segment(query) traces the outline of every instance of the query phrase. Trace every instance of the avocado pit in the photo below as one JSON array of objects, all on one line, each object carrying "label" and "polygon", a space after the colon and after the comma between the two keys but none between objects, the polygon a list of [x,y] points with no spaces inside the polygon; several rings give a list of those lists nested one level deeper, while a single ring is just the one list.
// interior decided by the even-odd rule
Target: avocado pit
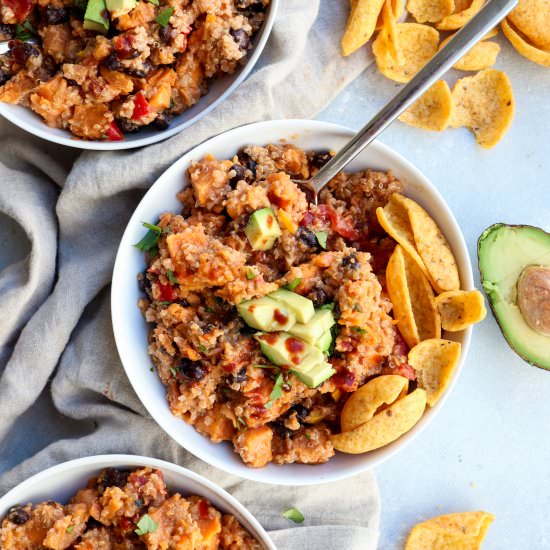
[{"label": "avocado pit", "polygon": [[544,336],[550,336],[550,267],[532,265],[525,268],[522,272],[518,280],[517,287],[518,306],[525,321],[531,329]]}]

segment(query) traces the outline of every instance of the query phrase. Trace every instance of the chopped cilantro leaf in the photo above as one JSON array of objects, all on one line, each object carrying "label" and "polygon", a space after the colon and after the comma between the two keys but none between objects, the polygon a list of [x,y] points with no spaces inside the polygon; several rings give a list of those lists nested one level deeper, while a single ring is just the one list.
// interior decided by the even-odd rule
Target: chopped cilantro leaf
[{"label": "chopped cilantro leaf", "polygon": [[283,288],[290,291],[294,291],[301,282],[303,280],[300,278],[295,278],[294,280],[287,284],[283,286]]},{"label": "chopped cilantro leaf", "polygon": [[143,252],[152,250],[157,247],[159,237],[162,231],[160,227],[146,222],[142,222],[143,227],[147,228],[149,230],[142,239],[137,243],[133,245]]},{"label": "chopped cilantro leaf", "polygon": [[32,37],[36,35],[36,31],[30,22],[30,21],[26,20],[21,24],[16,24],[15,34],[15,38],[22,41],[26,41],[31,39]]},{"label": "chopped cilantro leaf", "polygon": [[204,310],[210,313],[213,313],[214,312],[213,308],[212,308],[209,306],[205,306]]},{"label": "chopped cilantro leaf", "polygon": [[324,310],[328,310],[333,311],[334,309],[334,304],[332,301],[331,303],[327,303],[319,307],[321,308],[318,309]]},{"label": "chopped cilantro leaf", "polygon": [[152,367],[151,366],[149,370],[151,371],[149,372],[154,372],[154,368]]},{"label": "chopped cilantro leaf", "polygon": [[170,301],[158,301],[157,303],[162,306],[166,306],[170,304]]},{"label": "chopped cilantro leaf", "polygon": [[289,519],[295,523],[302,523],[305,519],[303,515],[297,508],[293,507],[291,507],[282,514],[284,518]]},{"label": "chopped cilantro leaf", "polygon": [[167,275],[169,280],[171,284],[178,284],[178,281],[176,277],[173,272],[174,271],[168,270],[167,271]]},{"label": "chopped cilantro leaf", "polygon": [[328,232],[326,231],[319,231],[314,233],[317,240],[320,246],[324,249],[326,249],[327,242],[328,236]]},{"label": "chopped cilantro leaf", "polygon": [[279,368],[273,365],[272,365],[254,364],[253,366],[257,368],[272,369],[277,369]]},{"label": "chopped cilantro leaf", "polygon": [[367,332],[366,330],[360,327],[355,326],[351,328],[353,329],[352,330],[361,334],[366,334]]},{"label": "chopped cilantro leaf", "polygon": [[246,276],[248,280],[252,280],[256,278],[256,275],[254,271],[249,267],[247,269]]},{"label": "chopped cilantro leaf", "polygon": [[205,346],[201,344],[199,346],[200,351],[204,353],[208,350],[207,349],[206,346]]},{"label": "chopped cilantro leaf", "polygon": [[73,525],[69,525],[66,529],[66,533],[68,534],[72,533],[72,530],[73,532],[75,526]]},{"label": "chopped cilantro leaf", "polygon": [[146,1],[154,5],[159,6],[159,1],[157,0],[148,0]]},{"label": "chopped cilantro leaf", "polygon": [[310,440],[311,438],[311,434],[307,432],[304,433],[304,434],[307,439]]},{"label": "chopped cilantro leaf", "polygon": [[274,386],[272,391],[269,397],[269,401],[263,406],[267,409],[271,408],[275,400],[282,396],[283,392],[282,386],[284,382],[282,373],[279,373],[276,378]]},{"label": "chopped cilantro leaf", "polygon": [[82,11],[85,11],[87,7],[87,0],[75,0],[74,4],[76,8],[77,8]]},{"label": "chopped cilantro leaf", "polygon": [[137,529],[134,531],[139,537],[148,533],[154,533],[158,529],[158,525],[148,514],[144,514],[140,519],[137,524]]},{"label": "chopped cilantro leaf", "polygon": [[246,426],[246,422],[241,417],[237,417],[237,422],[243,426]]},{"label": "chopped cilantro leaf", "polygon": [[170,371],[173,377],[176,377],[177,376],[177,372],[175,368],[171,366]]},{"label": "chopped cilantro leaf", "polygon": [[159,13],[155,19],[158,24],[163,27],[165,27],[169,22],[170,18],[174,12],[174,8],[172,7],[168,7],[159,12]]}]

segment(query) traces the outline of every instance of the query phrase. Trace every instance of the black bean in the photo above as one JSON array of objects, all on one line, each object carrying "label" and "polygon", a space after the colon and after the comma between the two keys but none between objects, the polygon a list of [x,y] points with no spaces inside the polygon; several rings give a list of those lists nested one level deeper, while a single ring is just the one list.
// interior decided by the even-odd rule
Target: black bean
[{"label": "black bean", "polygon": [[161,27],[163,26],[160,27],[158,32],[160,41],[164,43],[165,44],[169,43],[172,36],[173,28],[169,23],[168,25]]},{"label": "black bean", "polygon": [[296,416],[298,420],[298,421],[302,423],[309,413],[308,409],[304,406],[298,403],[298,404],[293,405],[290,410],[292,413],[292,411],[296,412]]},{"label": "black bean", "polygon": [[[150,295],[152,286],[152,284],[150,280],[147,276],[147,272],[145,271],[139,276],[138,277],[138,286],[139,290],[147,294],[148,295]],[[121,120],[117,120],[117,124],[121,129],[120,121]]]},{"label": "black bean", "polygon": [[310,160],[310,164],[314,167],[320,169],[331,159],[333,155],[328,151],[318,151],[320,152],[315,152],[311,154]]},{"label": "black bean", "polygon": [[151,127],[157,130],[161,131],[167,129],[169,126],[173,117],[170,113],[163,112],[151,123]]},{"label": "black bean", "polygon": [[283,439],[289,438],[292,434],[292,430],[288,429],[284,424],[284,421],[280,420],[272,423],[271,426],[273,430],[274,434]]},{"label": "black bean", "polygon": [[68,85],[71,86],[78,86],[78,84],[75,80],[66,78],[68,79],[66,79]]},{"label": "black bean", "polygon": [[11,78],[11,74],[8,72],[2,69],[0,69],[0,86],[1,86],[7,82]]},{"label": "black bean", "polygon": [[308,298],[313,301],[315,307],[319,307],[323,305],[327,302],[328,297],[326,292],[321,288],[315,287],[308,292]]},{"label": "black bean", "polygon": [[244,179],[245,175],[245,169],[239,164],[233,164],[231,168],[232,171],[235,171],[235,176],[231,179],[229,183],[232,188],[234,189],[239,181]]},{"label": "black bean", "polygon": [[27,522],[30,518],[30,514],[26,511],[22,505],[16,505],[11,507],[8,511],[7,516],[7,520],[17,525],[22,525]]},{"label": "black bean", "polygon": [[112,53],[107,56],[103,62],[103,65],[109,70],[113,71],[117,71],[121,69],[122,65],[121,65],[120,61],[115,53]]},{"label": "black bean", "polygon": [[247,374],[247,370],[246,367],[242,367],[237,373],[230,376],[230,384],[238,383],[242,383],[246,382],[248,378]]},{"label": "black bean", "polygon": [[176,302],[178,304],[183,307],[189,307],[190,305],[190,304],[187,299],[182,299]]},{"label": "black bean", "polygon": [[127,133],[131,133],[139,131],[142,127],[128,119],[125,119],[121,118],[116,120],[116,123],[121,131],[125,134]]},{"label": "black bean", "polygon": [[14,61],[20,65],[25,65],[26,61],[32,56],[34,57],[38,57],[40,53],[38,48],[29,43],[23,42],[19,40],[13,40],[9,42],[9,52]]},{"label": "black bean", "polygon": [[359,268],[360,267],[360,263],[358,262],[356,254],[353,253],[346,256],[342,259],[342,266],[344,267],[348,267],[353,270],[355,270]]},{"label": "black bean", "polygon": [[242,10],[246,10],[247,12],[256,13],[264,10],[264,4],[262,0],[237,0],[236,5],[237,9]]},{"label": "black bean", "polygon": [[296,233],[297,238],[303,243],[307,246],[311,248],[318,248],[318,242],[316,237],[314,233],[306,227],[300,226]]},{"label": "black bean", "polygon": [[192,361],[186,358],[184,358],[178,368],[178,378],[185,380],[198,381],[204,377],[207,372],[206,368],[199,362]]},{"label": "black bean", "polygon": [[3,40],[7,40],[12,39],[15,35],[15,25],[4,24],[0,23],[0,39]]},{"label": "black bean", "polygon": [[239,47],[242,50],[246,51],[250,44],[250,40],[249,36],[244,29],[231,29],[229,31],[235,42]]},{"label": "black bean", "polygon": [[240,163],[245,169],[249,170],[252,174],[254,179],[256,175],[256,169],[257,163],[242,149],[238,151],[237,155]]},{"label": "black bean", "polygon": [[53,25],[63,23],[68,21],[70,13],[68,9],[64,8],[57,8],[52,5],[48,6],[41,12],[40,17],[43,22],[48,25]]},{"label": "black bean", "polygon": [[52,78],[57,69],[57,65],[55,61],[52,56],[46,55],[48,56],[44,56],[41,67],[45,74],[51,76]]},{"label": "black bean", "polygon": [[97,484],[98,488],[102,491],[109,487],[123,487],[126,485],[129,474],[129,472],[125,471],[115,468],[107,468],[101,472],[97,479]]}]

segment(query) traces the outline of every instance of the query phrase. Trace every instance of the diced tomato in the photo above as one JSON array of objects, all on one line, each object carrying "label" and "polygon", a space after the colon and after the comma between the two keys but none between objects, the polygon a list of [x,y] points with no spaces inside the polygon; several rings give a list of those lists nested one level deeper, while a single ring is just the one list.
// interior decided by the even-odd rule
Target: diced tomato
[{"label": "diced tomato", "polygon": [[120,129],[118,128],[117,124],[113,121],[112,123],[111,121],[109,128],[106,132],[105,135],[108,141],[119,141],[124,140],[124,136]]},{"label": "diced tomato", "polygon": [[360,234],[354,227],[353,222],[350,218],[342,218],[331,206],[322,204],[317,207],[316,216],[325,222],[329,222],[330,221],[332,229],[341,236],[349,240],[355,240],[359,238]]},{"label": "diced tomato", "polygon": [[112,42],[117,54],[118,59],[127,59],[132,57],[135,53],[133,35],[122,34],[114,37]]},{"label": "diced tomato", "polygon": [[299,224],[299,225],[303,227],[307,227],[311,225],[314,221],[314,217],[312,213],[308,211],[307,210]]},{"label": "diced tomato", "polygon": [[405,362],[397,366],[393,367],[384,367],[380,374],[385,375],[399,375],[404,377],[412,381],[416,380],[416,374],[412,366]]},{"label": "diced tomato", "polygon": [[408,352],[410,348],[409,347],[400,333],[396,331],[395,341],[394,346],[392,351],[394,356],[407,356]]},{"label": "diced tomato", "polygon": [[30,13],[32,9],[33,5],[32,0],[4,0],[3,4],[13,11],[15,18],[18,23],[23,23]]},{"label": "diced tomato", "polygon": [[146,115],[150,113],[152,109],[151,108],[147,100],[142,92],[139,92],[134,99],[134,110],[132,115],[132,119],[135,120],[139,119]]},{"label": "diced tomato", "polygon": [[202,520],[203,519],[208,519],[209,517],[209,506],[207,501],[203,499],[199,502],[198,507],[199,514]]},{"label": "diced tomato", "polygon": [[159,295],[159,301],[172,301],[174,298],[174,292],[172,286],[168,285],[163,285],[161,282],[157,283],[160,292]]}]

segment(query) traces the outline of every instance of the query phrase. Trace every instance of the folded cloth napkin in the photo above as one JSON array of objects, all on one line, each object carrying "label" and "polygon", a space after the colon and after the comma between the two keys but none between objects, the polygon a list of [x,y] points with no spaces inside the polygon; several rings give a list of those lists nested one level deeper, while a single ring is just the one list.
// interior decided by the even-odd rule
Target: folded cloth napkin
[{"label": "folded cloth napkin", "polygon": [[[339,41],[347,13],[347,2],[311,0],[282,0],[276,24],[264,55],[253,75],[226,101],[202,121],[172,139],[141,150],[126,152],[76,152],[32,138],[3,121],[0,125],[0,223],[3,245],[0,254],[0,294],[2,298],[0,321],[0,463],[0,493],[48,466],[76,457],[103,453],[126,452],[163,458],[191,468],[225,487],[256,515],[281,549],[374,549],[377,542],[380,504],[376,483],[371,473],[347,481],[314,487],[288,488],[245,482],[206,465],[172,442],[148,415],[130,387],[120,364],[112,336],[109,308],[109,286],[116,248],[125,226],[141,195],[171,163],[194,145],[229,128],[262,119],[312,117],[371,62],[363,52],[346,59],[340,56]],[[305,513],[305,522],[297,528],[280,514],[293,505]]]}]

